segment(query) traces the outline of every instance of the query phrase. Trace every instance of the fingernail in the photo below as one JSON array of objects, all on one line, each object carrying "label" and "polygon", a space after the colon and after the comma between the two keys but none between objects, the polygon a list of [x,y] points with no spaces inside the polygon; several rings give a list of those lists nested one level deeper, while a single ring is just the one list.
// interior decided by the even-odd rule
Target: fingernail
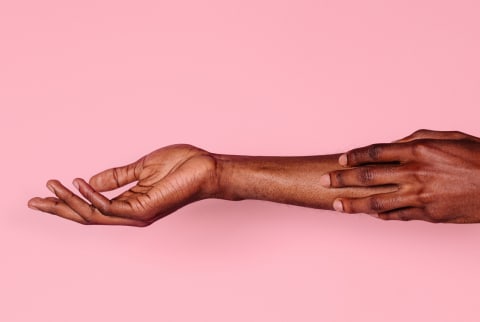
[{"label": "fingernail", "polygon": [[337,199],[333,203],[333,207],[336,211],[341,212],[343,212],[343,205],[341,201]]},{"label": "fingernail", "polygon": [[78,190],[79,190],[79,184],[75,178],[72,183],[74,187]]},{"label": "fingernail", "polygon": [[49,184],[47,184],[47,188],[53,193],[55,193],[55,191],[53,187]]},{"label": "fingernail", "polygon": [[338,162],[339,162],[340,165],[345,166],[346,166],[348,161],[347,156],[346,154],[342,154],[339,158]]},{"label": "fingernail", "polygon": [[321,176],[319,180],[320,184],[325,187],[330,187],[331,183],[330,180],[330,176],[329,174],[325,174]]},{"label": "fingernail", "polygon": [[379,218],[379,215],[377,214],[370,214],[372,217]]},{"label": "fingernail", "polygon": [[40,210],[30,202],[26,205],[31,209],[36,210]]}]

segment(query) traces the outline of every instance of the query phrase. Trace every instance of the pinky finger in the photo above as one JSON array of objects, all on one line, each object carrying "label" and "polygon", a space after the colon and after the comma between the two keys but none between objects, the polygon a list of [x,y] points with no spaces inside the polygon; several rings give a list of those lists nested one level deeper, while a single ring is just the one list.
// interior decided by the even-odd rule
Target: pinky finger
[{"label": "pinky finger", "polygon": [[63,201],[57,198],[53,197],[41,198],[37,197],[29,200],[29,206],[32,208],[61,217],[78,223],[85,224],[89,223],[81,216],[73,210]]},{"label": "pinky finger", "polygon": [[398,220],[403,221],[418,220],[432,222],[432,218],[427,215],[424,209],[416,207],[407,207],[405,208],[397,209],[390,211],[377,214],[379,218],[385,220]]},{"label": "pinky finger", "polygon": [[117,217],[112,217],[104,215],[97,210],[94,211],[94,215],[89,217],[89,220],[79,214],[75,211],[67,204],[62,200],[54,197],[40,198],[32,198],[28,203],[29,207],[64,218],[79,223],[86,225],[118,225],[142,227],[148,226],[151,222],[144,222],[136,220]]}]

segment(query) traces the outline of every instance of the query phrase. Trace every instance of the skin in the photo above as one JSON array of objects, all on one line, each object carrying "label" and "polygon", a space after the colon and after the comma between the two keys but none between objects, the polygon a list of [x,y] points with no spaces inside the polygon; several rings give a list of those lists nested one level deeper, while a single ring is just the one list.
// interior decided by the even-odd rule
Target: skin
[{"label": "skin", "polygon": [[[325,188],[320,181],[322,175],[334,170],[343,169],[338,163],[338,155],[289,157],[250,156],[215,154],[191,145],[179,144],[161,148],[128,165],[117,167],[103,171],[91,177],[88,183],[79,177],[73,182],[82,198],[57,180],[49,180],[46,185],[56,197],[34,197],[28,203],[29,207],[83,224],[125,225],[141,227],[147,226],[186,205],[203,199],[214,198],[233,200],[257,199],[315,208],[331,209],[334,198],[355,198],[364,197],[372,194],[393,191],[394,187],[383,187]],[[136,185],[110,200],[105,197],[102,192],[115,189],[136,181]]]},{"label": "skin", "polygon": [[[180,144],[163,147],[127,165],[105,170],[91,177],[88,183],[79,177],[72,182],[83,198],[70,190],[57,180],[49,180],[46,185],[56,197],[36,197],[29,200],[28,207],[84,224],[126,225],[141,227],[147,226],[180,208],[196,201],[211,198],[234,200],[256,199],[322,209],[332,209],[348,213],[366,213],[382,219],[410,220],[414,219],[432,222],[465,223],[480,222],[480,202],[477,197],[480,190],[480,139],[460,132],[442,132],[421,130],[401,140],[387,144],[377,144],[353,150],[341,155],[284,157],[268,156],[248,156],[215,154],[191,145]],[[101,193],[118,188],[133,182],[137,184],[111,200]]]},{"label": "skin", "polygon": [[390,220],[420,220],[438,223],[480,223],[480,139],[461,132],[448,132],[420,130],[405,138],[389,144],[376,144],[352,150],[339,157],[339,163],[348,168],[331,172],[324,177],[322,181],[326,187],[377,187],[387,184],[396,186],[395,191],[361,198],[337,198],[334,202],[334,209],[349,213],[363,213],[378,214],[379,218]]}]

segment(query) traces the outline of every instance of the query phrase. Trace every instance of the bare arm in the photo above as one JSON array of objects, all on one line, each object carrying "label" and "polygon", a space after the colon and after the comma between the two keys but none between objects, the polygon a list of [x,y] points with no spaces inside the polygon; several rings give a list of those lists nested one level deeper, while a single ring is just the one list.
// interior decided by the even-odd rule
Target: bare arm
[{"label": "bare arm", "polygon": [[[106,170],[95,175],[87,182],[79,178],[75,179],[73,183],[85,199],[81,198],[56,180],[49,180],[46,185],[56,197],[32,198],[28,203],[29,207],[84,224],[97,224],[146,226],[188,204],[200,200],[210,198],[218,198],[230,200],[256,199],[316,208],[331,209],[333,201],[337,198],[357,198],[396,190],[393,186],[370,187],[325,188],[320,181],[323,174],[343,168],[338,163],[338,155],[287,157],[245,156],[215,154],[184,143],[161,148],[127,165]],[[101,192],[115,189],[135,181],[135,186],[112,199],[107,199]]]},{"label": "bare arm", "polygon": [[344,169],[338,162],[339,155],[328,155],[289,157],[224,155],[214,154],[219,170],[219,191],[218,198],[233,200],[254,199],[324,209],[333,209],[333,203],[334,199],[343,197],[354,198],[369,196],[375,193],[380,193],[396,190],[392,187],[352,187],[333,189],[325,188],[321,181],[322,175],[331,171]]}]

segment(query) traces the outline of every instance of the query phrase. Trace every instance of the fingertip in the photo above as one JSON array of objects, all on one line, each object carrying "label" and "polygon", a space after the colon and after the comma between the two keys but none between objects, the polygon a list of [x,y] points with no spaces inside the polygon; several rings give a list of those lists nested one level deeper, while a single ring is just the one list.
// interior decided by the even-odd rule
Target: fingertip
[{"label": "fingertip", "polygon": [[39,210],[41,209],[37,208],[38,204],[38,199],[41,199],[37,197],[33,197],[35,198],[32,198],[28,201],[27,206],[31,209],[35,210]]},{"label": "fingertip", "polygon": [[100,179],[99,175],[95,175],[91,177],[88,182],[89,185],[96,190],[99,191],[101,190],[101,186]]},{"label": "fingertip", "polygon": [[329,188],[331,186],[331,182],[330,175],[328,172],[320,177],[319,182],[323,187]]},{"label": "fingertip", "polygon": [[78,190],[80,189],[79,182],[80,179],[79,178],[75,178],[72,182],[73,186]]},{"label": "fingertip", "polygon": [[59,180],[51,179],[47,181],[46,186],[52,193],[55,193],[54,185],[55,185],[59,182],[57,181]]},{"label": "fingertip", "polygon": [[341,155],[340,156],[338,160],[339,164],[343,166],[347,166],[348,162],[348,158],[346,153],[345,153]]},{"label": "fingertip", "polygon": [[333,207],[335,211],[342,212],[344,212],[343,204],[342,200],[339,199],[335,199],[333,203]]}]

